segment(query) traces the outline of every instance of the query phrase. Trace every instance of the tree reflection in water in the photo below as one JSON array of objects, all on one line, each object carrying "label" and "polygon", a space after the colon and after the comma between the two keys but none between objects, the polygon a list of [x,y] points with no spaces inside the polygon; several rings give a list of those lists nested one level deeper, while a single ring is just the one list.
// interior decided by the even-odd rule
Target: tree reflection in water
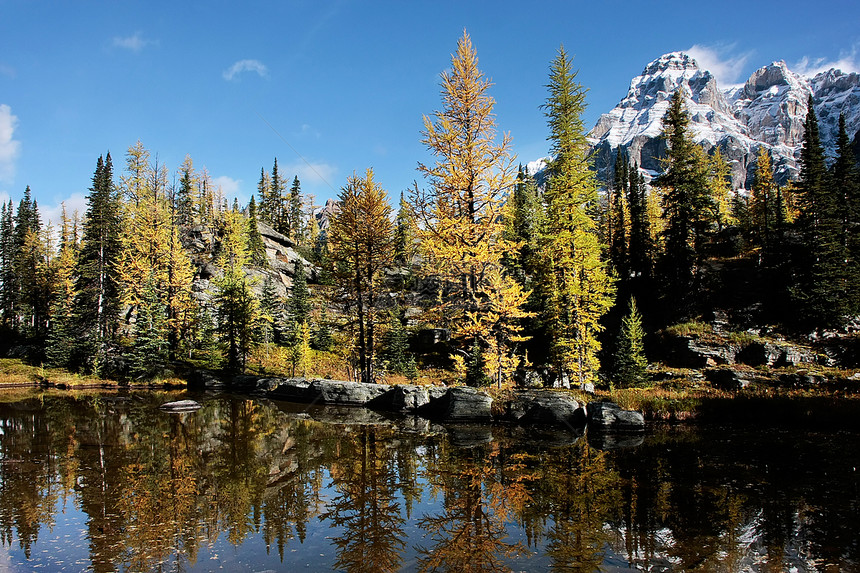
[{"label": "tree reflection in water", "polygon": [[532,500],[526,486],[533,479],[524,462],[528,455],[519,453],[510,454],[496,441],[485,447],[476,447],[465,450],[455,450],[444,444],[426,462],[426,474],[435,494],[442,496],[442,511],[422,517],[418,523],[435,545],[419,548],[420,571],[509,571],[504,559],[525,554],[526,549],[522,542],[508,542],[508,525],[515,516],[521,515],[525,506]]},{"label": "tree reflection in water", "polygon": [[[305,413],[292,414],[269,402],[222,397],[207,399],[201,411],[179,415],[160,412],[157,405],[173,397],[144,392],[127,396],[39,396],[0,405],[0,561],[0,568],[62,570],[63,564],[50,548],[62,546],[81,567],[96,571],[207,571],[214,567],[243,571],[299,567],[348,571],[591,571],[603,568],[728,571],[860,570],[860,458],[856,434],[753,429],[745,430],[669,427],[651,431],[639,447],[604,451],[584,439],[556,447],[511,438],[505,428],[484,429],[487,441],[461,448],[443,433],[419,435],[386,424],[338,425],[315,422]],[[84,540],[78,548],[64,542],[68,538]]]}]

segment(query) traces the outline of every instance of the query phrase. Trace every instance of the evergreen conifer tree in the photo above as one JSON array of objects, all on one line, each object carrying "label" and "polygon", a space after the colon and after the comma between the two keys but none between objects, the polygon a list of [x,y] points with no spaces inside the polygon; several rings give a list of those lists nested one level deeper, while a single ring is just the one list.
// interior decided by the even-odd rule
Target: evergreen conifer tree
[{"label": "evergreen conifer tree", "polygon": [[289,236],[298,244],[304,244],[305,232],[303,225],[302,199],[300,182],[297,176],[295,176],[292,183],[289,194],[288,219],[290,233]]},{"label": "evergreen conifer tree", "polygon": [[693,143],[689,130],[689,115],[684,107],[683,88],[679,88],[673,95],[670,105],[663,120],[665,137],[669,147],[665,172],[654,182],[664,189],[663,212],[665,227],[663,235],[664,251],[660,264],[663,294],[671,302],[673,310],[678,317],[690,315],[700,286],[700,268],[704,253],[704,243],[716,210],[713,204],[708,159],[701,148]]},{"label": "evergreen conifer tree", "polygon": [[271,277],[267,276],[264,282],[260,298],[260,311],[261,315],[259,340],[264,343],[276,343],[281,342],[283,334],[283,311],[281,302],[278,298],[275,291],[274,284]]},{"label": "evergreen conifer tree", "polygon": [[317,324],[313,332],[311,343],[313,349],[326,352],[331,351],[334,346],[334,341],[330,326],[323,313],[322,319]]},{"label": "evergreen conifer tree", "polygon": [[14,238],[14,208],[11,198],[8,203],[3,203],[0,213],[0,313],[3,326],[10,328],[14,325],[15,299],[16,295],[14,265],[15,253]]},{"label": "evergreen conifer tree", "polygon": [[271,224],[276,231],[286,236],[289,236],[289,223],[287,215],[287,211],[284,206],[285,199],[284,194],[285,186],[285,182],[278,170],[277,158],[275,158],[270,178],[269,195],[269,212],[271,219]]},{"label": "evergreen conifer tree", "polygon": [[629,179],[628,202],[630,214],[630,240],[629,251],[630,271],[632,276],[641,281],[646,281],[652,275],[653,245],[651,238],[651,226],[647,206],[645,179],[639,172],[638,164],[634,162],[628,177]]},{"label": "evergreen conifer tree", "polygon": [[267,260],[264,242],[258,226],[257,205],[253,194],[248,207],[248,221],[247,225],[248,241],[248,246],[251,264],[255,266],[262,267],[267,266]]},{"label": "evergreen conifer tree", "polygon": [[630,297],[627,315],[623,318],[617,344],[613,367],[613,379],[623,387],[640,385],[647,380],[647,360],[645,356],[643,340],[645,335],[642,322],[634,297]]},{"label": "evergreen conifer tree", "polygon": [[491,381],[489,377],[486,373],[486,362],[484,358],[484,351],[476,337],[473,343],[471,350],[466,363],[466,374],[465,381],[466,385],[473,387],[481,387],[488,386]]},{"label": "evergreen conifer tree", "polygon": [[403,192],[401,192],[399,207],[395,220],[394,227],[394,263],[400,266],[406,266],[410,265],[415,251],[414,244],[414,223],[413,218],[409,204],[405,201]]},{"label": "evergreen conifer tree", "polygon": [[312,308],[310,293],[308,286],[306,272],[302,260],[296,260],[294,266],[294,272],[292,289],[287,306],[287,310],[290,321],[297,327],[302,324],[309,321]]},{"label": "evergreen conifer tree", "polygon": [[63,205],[62,214],[61,243],[57,257],[52,261],[54,277],[54,291],[51,306],[51,315],[48,336],[46,342],[46,359],[48,364],[59,367],[68,368],[72,367],[75,358],[76,344],[75,332],[77,327],[74,315],[74,276],[76,257],[76,246],[65,210]]},{"label": "evergreen conifer tree", "polygon": [[625,204],[629,187],[629,167],[627,163],[627,155],[620,148],[616,159],[610,206],[610,213],[608,218],[610,222],[609,243],[609,256],[611,265],[617,276],[624,280],[629,276],[628,265],[629,261],[628,250],[628,240],[627,233],[628,229]]},{"label": "evergreen conifer tree", "polygon": [[792,295],[798,307],[797,317],[802,327],[819,329],[840,326],[848,309],[844,269],[845,253],[841,240],[841,219],[839,213],[839,199],[827,170],[816,117],[811,96],[810,95],[801,158],[800,188],[801,213],[797,220],[797,224],[803,238],[803,251],[795,266],[796,281],[792,288]]},{"label": "evergreen conifer tree", "polygon": [[217,288],[216,305],[218,320],[218,331],[227,350],[227,368],[232,371],[244,371],[247,357],[257,340],[259,313],[259,304],[251,289],[251,285],[243,270],[249,259],[247,244],[247,236],[242,214],[229,212],[224,214],[224,229],[221,252],[218,259],[218,265],[223,271],[223,276],[214,281]]},{"label": "evergreen conifer tree", "polygon": [[545,193],[546,221],[540,236],[540,269],[537,289],[543,304],[540,317],[549,334],[550,360],[559,377],[570,373],[580,384],[592,381],[599,367],[597,355],[601,347],[596,334],[602,329],[600,319],[612,306],[616,287],[602,258],[597,226],[592,216],[598,202],[596,178],[588,165],[588,149],[582,117],[585,106],[585,90],[576,82],[571,60],[562,46],[550,69],[549,97],[544,107],[550,129],[551,151],[556,155],[549,166],[549,179]]},{"label": "evergreen conifer tree", "polygon": [[83,225],[83,234],[78,255],[78,272],[74,305],[82,347],[81,352],[88,361],[96,353],[103,353],[106,343],[116,334],[120,312],[120,290],[117,266],[122,249],[120,237],[121,220],[119,197],[113,181],[113,168],[110,153],[104,159],[99,156],[87,200],[88,207]]},{"label": "evergreen conifer tree", "polygon": [[383,337],[380,355],[380,359],[387,364],[387,372],[394,374],[404,374],[407,360],[409,354],[408,349],[409,347],[407,334],[400,317],[400,308],[395,308],[390,314],[389,328]]},{"label": "evergreen conifer tree", "polygon": [[274,228],[273,221],[273,211],[274,207],[271,198],[271,175],[263,168],[261,168],[261,175],[257,187],[257,194],[259,197],[259,216],[260,220]]},{"label": "evergreen conifer tree", "polygon": [[543,211],[540,194],[533,176],[519,166],[516,184],[508,201],[505,217],[504,237],[512,247],[504,255],[503,260],[506,270],[524,287],[530,286],[537,268],[538,236],[543,220]]},{"label": "evergreen conifer tree", "polygon": [[159,295],[154,274],[151,274],[144,288],[143,297],[138,307],[134,329],[134,340],[129,356],[129,372],[132,378],[138,379],[152,376],[158,367],[166,363],[168,356],[169,345],[167,340],[168,330],[166,320],[166,308]]},{"label": "evergreen conifer tree", "polygon": [[193,162],[190,156],[186,155],[185,159],[180,169],[181,174],[178,188],[176,196],[176,214],[177,224],[185,226],[192,225],[195,220],[195,209],[194,192],[196,185]]},{"label": "evergreen conifer tree", "polygon": [[844,253],[844,288],[847,298],[847,313],[854,315],[860,313],[860,173],[847,132],[844,114],[840,114],[836,159],[832,167],[832,182],[837,198],[837,215],[839,219],[841,249]]}]

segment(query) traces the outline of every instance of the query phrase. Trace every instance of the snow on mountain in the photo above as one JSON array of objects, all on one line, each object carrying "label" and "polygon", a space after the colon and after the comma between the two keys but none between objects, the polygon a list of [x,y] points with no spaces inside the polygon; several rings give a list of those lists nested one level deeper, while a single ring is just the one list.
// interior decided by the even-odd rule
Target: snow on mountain
[{"label": "snow on mountain", "polygon": [[814,95],[814,105],[819,124],[822,143],[831,156],[835,150],[838,133],[838,121],[840,113],[845,114],[847,132],[852,139],[860,130],[860,75],[854,73],[846,74],[836,68],[817,74],[810,82]]},{"label": "snow on mountain", "polygon": [[747,156],[756,143],[749,137],[743,124],[734,116],[731,105],[719,88],[713,75],[706,70],[701,70],[693,58],[681,52],[674,52],[663,56],[647,65],[642,74],[632,80],[627,96],[610,112],[602,115],[589,135],[589,142],[593,146],[597,165],[602,177],[606,175],[605,170],[613,164],[619,145],[625,148],[631,161],[636,161],[647,173],[656,174],[662,170],[660,158],[665,156],[666,146],[660,135],[663,129],[662,119],[669,106],[672,95],[680,88],[684,91],[686,108],[690,115],[690,127],[694,141],[710,149],[718,144],[726,159],[731,162],[738,178],[742,177],[747,167]]},{"label": "snow on mountain", "polygon": [[782,62],[776,62],[756,70],[742,87],[720,90],[714,77],[709,71],[701,69],[693,58],[681,51],[664,55],[647,65],[641,74],[632,80],[626,97],[611,111],[602,115],[589,135],[596,166],[602,178],[608,179],[619,147],[625,148],[631,161],[636,161],[650,176],[661,172],[660,158],[665,156],[666,146],[661,138],[662,120],[674,91],[683,88],[693,139],[709,150],[717,146],[731,166],[734,187],[745,188],[750,183],[759,147],[764,146],[771,152],[778,181],[783,183],[797,176],[808,99],[811,94],[820,125],[822,142],[828,154],[834,155],[839,114],[844,112],[850,137],[860,130],[860,76],[831,69],[810,79],[794,73]]}]

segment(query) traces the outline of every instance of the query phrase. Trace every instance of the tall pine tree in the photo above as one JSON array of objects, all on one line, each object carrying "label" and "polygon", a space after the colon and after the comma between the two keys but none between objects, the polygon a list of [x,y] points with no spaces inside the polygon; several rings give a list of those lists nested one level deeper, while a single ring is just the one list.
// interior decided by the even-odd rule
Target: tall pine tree
[{"label": "tall pine tree", "polygon": [[674,318],[689,316],[694,310],[701,279],[701,263],[704,257],[705,241],[716,211],[711,194],[708,159],[703,150],[693,142],[689,129],[689,115],[684,106],[683,86],[674,93],[669,107],[663,119],[664,135],[668,144],[668,154],[665,161],[665,172],[654,182],[664,190],[662,217],[665,223],[663,235],[664,251],[659,267],[662,281],[662,290],[666,299],[671,302]]},{"label": "tall pine tree", "polygon": [[597,335],[601,328],[600,319],[612,306],[616,287],[602,258],[597,226],[591,214],[597,210],[597,181],[587,162],[588,144],[586,140],[582,116],[585,106],[585,89],[576,82],[571,59],[562,46],[550,69],[549,97],[544,107],[550,130],[549,140],[554,157],[549,166],[549,179],[545,193],[546,221],[540,237],[541,264],[538,288],[543,302],[541,317],[549,335],[550,361],[561,379],[567,373],[581,384],[593,381],[599,367],[597,355],[600,347]]},{"label": "tall pine tree", "polygon": [[74,306],[85,355],[104,352],[105,346],[117,332],[121,304],[117,265],[122,249],[120,237],[121,227],[120,204],[117,190],[113,181],[113,167],[109,152],[105,158],[99,157],[87,199],[88,205],[83,225],[83,233],[78,259],[78,273]]},{"label": "tall pine tree", "polygon": [[795,283],[792,289],[792,295],[798,307],[797,317],[801,327],[819,329],[841,326],[847,311],[846,287],[844,270],[845,252],[841,239],[841,218],[839,212],[839,198],[825,164],[824,150],[821,144],[818,123],[810,95],[805,126],[804,140],[801,152],[801,169],[799,185],[801,209],[797,222],[803,241],[802,252],[795,264]]}]

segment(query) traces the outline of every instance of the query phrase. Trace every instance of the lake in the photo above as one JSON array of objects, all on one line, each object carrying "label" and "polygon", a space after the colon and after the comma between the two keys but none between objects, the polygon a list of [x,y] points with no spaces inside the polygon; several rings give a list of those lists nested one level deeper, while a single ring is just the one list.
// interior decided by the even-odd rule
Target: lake
[{"label": "lake", "polygon": [[180,396],[157,393],[118,395],[33,394],[0,406],[0,571],[366,571],[853,571],[860,570],[860,437],[855,431],[767,426],[651,425],[642,439],[579,436],[558,431],[494,426],[436,426],[416,418],[388,418],[362,410],[331,410],[229,396],[197,396],[204,408],[189,414],[160,412],[157,405]]}]

